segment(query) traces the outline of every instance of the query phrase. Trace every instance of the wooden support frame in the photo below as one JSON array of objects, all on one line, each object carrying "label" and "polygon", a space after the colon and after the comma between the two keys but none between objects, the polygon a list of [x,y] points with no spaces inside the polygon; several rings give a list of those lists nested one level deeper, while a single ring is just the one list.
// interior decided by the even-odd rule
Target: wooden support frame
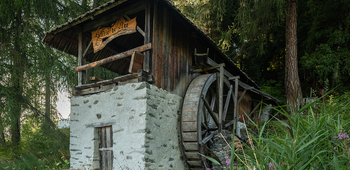
[{"label": "wooden support frame", "polygon": [[198,73],[207,71],[222,67],[226,66],[225,65],[225,63],[220,63],[222,64],[219,64],[215,66],[202,68],[203,69],[197,69],[192,71],[192,73]]},{"label": "wooden support frame", "polygon": [[[85,46],[83,44],[83,35],[82,31],[78,33],[78,67],[82,67],[80,66],[85,65],[85,61],[86,62],[84,58],[83,57],[83,51],[85,51]],[[82,71],[78,73],[78,85],[81,85],[86,83],[86,71]]]},{"label": "wooden support frame", "polygon": [[214,113],[211,109],[211,108],[208,102],[205,98],[203,94],[202,93],[201,97],[207,110],[209,111],[209,113],[213,119],[216,125],[219,127],[219,122]]},{"label": "wooden support frame", "polygon": [[224,121],[225,120],[229,105],[230,99],[231,99],[231,95],[233,90],[233,86],[231,85],[230,84],[230,88],[226,98],[226,100],[224,108],[222,115],[222,120]]},{"label": "wooden support frame", "polygon": [[[139,33],[144,37],[145,37],[145,33],[138,25],[137,28],[136,28]],[[124,16],[127,20],[131,20],[132,19],[128,16],[126,15]]]},{"label": "wooden support frame", "polygon": [[126,51],[125,52],[114,55],[101,60],[93,62],[92,63],[77,67],[75,70],[76,72],[80,72],[84,70],[85,70],[98,66],[121,59],[132,55],[134,51],[139,52],[143,52],[151,49],[151,43],[145,45],[137,47],[133,49]]},{"label": "wooden support frame", "polygon": [[223,120],[222,119],[223,115],[222,117],[223,111],[223,81],[224,77],[223,72],[224,74],[224,69],[223,67],[225,66],[220,66],[219,79],[219,127],[218,125],[219,129],[219,133],[221,133],[222,129]]},{"label": "wooden support frame", "polygon": [[143,65],[144,55],[141,53],[134,51],[131,57],[131,59],[130,64],[128,72],[131,73],[136,73],[139,71],[137,70],[143,69]]},{"label": "wooden support frame", "polygon": [[250,117],[260,106],[262,102],[259,102],[257,106],[255,107],[254,108],[249,114],[248,116]]}]

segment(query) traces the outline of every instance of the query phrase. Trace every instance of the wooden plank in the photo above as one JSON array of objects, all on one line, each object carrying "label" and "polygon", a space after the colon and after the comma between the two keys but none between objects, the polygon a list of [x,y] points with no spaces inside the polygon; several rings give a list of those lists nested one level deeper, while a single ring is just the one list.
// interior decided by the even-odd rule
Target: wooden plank
[{"label": "wooden plank", "polygon": [[200,142],[202,145],[207,143],[209,140],[213,138],[216,133],[214,132],[213,132],[208,136],[206,137]]},{"label": "wooden plank", "polygon": [[86,49],[84,50],[83,57],[86,58],[86,54],[90,48],[90,47],[92,43],[92,39],[91,39]]},{"label": "wooden plank", "polygon": [[186,132],[182,133],[182,135],[183,141],[197,141],[197,132]]},{"label": "wooden plank", "polygon": [[98,77],[92,76],[94,77],[89,77],[89,80],[92,81],[96,82],[103,81],[104,81],[104,80]]},{"label": "wooden plank", "polygon": [[223,124],[226,118],[227,111],[229,106],[230,101],[233,88],[233,87],[231,84],[230,87],[228,94],[226,95],[226,99],[224,108],[222,116],[222,118]]},{"label": "wooden plank", "polygon": [[201,161],[186,161],[192,166],[202,166]]},{"label": "wooden plank", "polygon": [[113,150],[113,147],[108,147],[110,148],[99,148],[99,151],[109,151]]},{"label": "wooden plank", "polygon": [[107,126],[106,128],[105,126],[106,132],[106,148],[111,147],[112,147],[111,138],[111,126]]},{"label": "wooden plank", "polygon": [[153,76],[154,74],[155,82],[155,86],[160,87],[161,87],[161,58],[159,54],[161,51],[159,47],[160,39],[160,33],[159,28],[161,23],[158,22],[158,19],[162,17],[161,15],[158,15],[158,7],[157,3],[154,3],[153,14],[153,38],[152,42],[153,46],[152,55],[152,67],[155,68],[151,70],[152,74]]},{"label": "wooden plank", "polygon": [[77,72],[79,72],[85,70],[108,63],[130,56],[136,51],[137,52],[143,52],[151,49],[151,43],[145,45],[137,47],[133,49],[126,51],[125,52],[114,55],[101,60],[93,62],[92,63],[77,67],[75,70]]},{"label": "wooden plank", "polygon": [[223,124],[222,122],[223,118],[222,120],[223,104],[223,84],[224,74],[223,76],[224,70],[222,69],[224,69],[222,65],[220,68],[220,69],[219,86],[219,124],[218,129],[219,127],[219,133],[221,133],[222,128],[222,124]]},{"label": "wooden plank", "polygon": [[[237,109],[238,103],[237,105],[238,91],[238,79],[240,78],[236,77],[235,82],[235,86],[234,101],[234,128],[235,130],[233,131],[237,131],[238,130],[237,128],[237,124],[236,122],[238,121],[237,116]],[[235,136],[234,132],[233,134],[233,136]]]},{"label": "wooden plank", "polygon": [[101,148],[106,148],[107,147],[106,144],[106,128],[105,127],[101,127],[102,131],[102,137],[101,135],[102,138],[101,139],[102,143]]},{"label": "wooden plank", "polygon": [[110,85],[106,85],[101,87],[100,86],[84,89],[79,91],[74,95],[76,96],[80,95],[80,96],[89,94],[93,94],[102,92],[112,89],[117,85],[115,84],[108,84]]},{"label": "wooden plank", "polygon": [[[151,33],[152,35],[151,22],[152,15],[151,10],[151,6],[149,1],[147,1],[145,5],[145,29],[144,44],[151,43],[151,37],[152,39]],[[144,53],[143,70],[149,72],[150,72],[150,67],[151,69],[150,62],[150,56],[151,52],[149,51],[145,51]]]},{"label": "wooden plank", "polygon": [[226,63],[222,63],[220,64],[215,66],[202,68],[200,69],[193,70],[191,73],[198,73],[207,71],[219,68],[226,65],[224,64]]},{"label": "wooden plank", "polygon": [[101,123],[86,124],[85,127],[88,128],[93,128],[100,127],[111,126],[116,124],[116,122],[99,122]]},{"label": "wooden plank", "polygon": [[185,152],[186,157],[189,159],[200,159],[200,157],[198,153],[199,152]]},{"label": "wooden plank", "polygon": [[128,72],[131,73],[136,73],[139,71],[137,70],[143,69],[144,55],[140,53],[136,52],[135,51],[132,55],[129,68]]},{"label": "wooden plank", "polygon": [[195,122],[182,122],[182,131],[197,131],[197,122],[193,121]]},{"label": "wooden plank", "polygon": [[168,11],[167,11],[164,6],[162,9],[162,26],[160,29],[162,33],[161,42],[160,47],[161,45],[162,51],[162,55],[161,53],[162,61],[162,68],[161,87],[166,90],[169,91],[170,91],[168,88],[168,81],[169,75],[168,76],[169,67],[168,69],[169,61],[169,56],[168,58],[169,52],[169,48],[168,44],[169,38],[169,31],[170,31],[168,27],[169,25],[169,20]]},{"label": "wooden plank", "polygon": [[99,144],[99,149],[102,148],[102,128],[98,128]]},{"label": "wooden plank", "polygon": [[198,151],[198,143],[196,142],[185,142],[183,143],[185,150],[190,151]]},{"label": "wooden plank", "polygon": [[186,112],[182,113],[182,121],[191,122],[196,121],[197,119],[197,111],[193,111],[189,112]]},{"label": "wooden plank", "polygon": [[248,116],[250,117],[254,112],[258,109],[262,102],[259,102],[257,106],[255,106],[255,108],[250,112]]},{"label": "wooden plank", "polygon": [[239,105],[239,104],[243,98],[247,90],[246,88],[241,95],[237,102],[237,105]]},{"label": "wooden plank", "polygon": [[206,107],[209,112],[209,113],[213,119],[216,125],[219,127],[219,122],[213,111],[211,109],[209,104],[204,97],[203,93],[201,97],[204,102],[205,107]]},{"label": "wooden plank", "polygon": [[107,170],[107,164],[108,160],[107,153],[106,152],[108,151],[102,151],[103,156],[102,157],[103,165],[101,169],[104,170],[106,169]]}]

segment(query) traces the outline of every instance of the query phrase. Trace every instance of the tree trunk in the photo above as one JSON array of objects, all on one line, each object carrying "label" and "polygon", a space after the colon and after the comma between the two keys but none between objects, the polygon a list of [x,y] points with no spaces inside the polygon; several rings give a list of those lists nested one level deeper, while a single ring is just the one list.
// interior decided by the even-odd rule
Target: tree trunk
[{"label": "tree trunk", "polygon": [[50,73],[50,69],[48,69],[46,74],[45,77],[45,105],[44,122],[44,130],[48,130],[46,129],[50,128],[49,121],[51,118],[51,102],[50,98],[51,96],[51,88],[50,90],[51,84]]},{"label": "tree trunk", "polygon": [[22,11],[20,10],[17,12],[15,24],[17,30],[15,31],[14,42],[14,51],[12,55],[12,59],[13,67],[11,71],[12,93],[12,100],[13,102],[10,107],[11,124],[10,129],[11,138],[12,146],[13,146],[15,150],[19,144],[20,140],[20,128],[21,108],[23,101],[23,86],[25,59],[26,54],[20,49],[22,49],[21,42],[21,37],[23,33],[22,16]]},{"label": "tree trunk", "polygon": [[287,0],[287,4],[286,27],[286,45],[285,68],[285,88],[287,101],[290,106],[289,111],[295,112],[298,110],[299,106],[302,102],[302,94],[298,72],[297,46],[297,0]]},{"label": "tree trunk", "polygon": [[0,147],[5,146],[6,142],[4,132],[4,125],[2,120],[2,116],[0,112]]}]

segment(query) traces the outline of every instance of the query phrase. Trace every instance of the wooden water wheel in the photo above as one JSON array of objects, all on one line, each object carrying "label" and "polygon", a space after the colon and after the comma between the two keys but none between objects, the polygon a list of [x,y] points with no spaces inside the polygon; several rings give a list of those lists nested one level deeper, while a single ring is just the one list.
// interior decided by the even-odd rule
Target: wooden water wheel
[{"label": "wooden water wheel", "polygon": [[[181,141],[183,145],[183,149],[186,160],[191,169],[202,169],[212,167],[211,162],[200,156],[198,153],[209,156],[214,156],[210,154],[210,147],[214,144],[212,139],[214,135],[219,134],[219,127],[232,129],[233,116],[231,113],[226,115],[229,105],[231,109],[234,104],[232,94],[232,86],[227,79],[223,77],[222,93],[220,94],[219,82],[216,73],[212,74],[207,74],[201,75],[192,80],[185,94],[182,108],[181,123]],[[221,122],[219,118],[219,108],[222,107]],[[221,102],[217,102],[221,97]]]}]

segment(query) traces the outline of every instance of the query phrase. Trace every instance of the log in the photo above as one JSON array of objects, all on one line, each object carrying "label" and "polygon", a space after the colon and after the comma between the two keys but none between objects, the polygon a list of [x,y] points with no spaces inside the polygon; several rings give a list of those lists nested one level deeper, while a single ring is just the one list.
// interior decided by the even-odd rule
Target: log
[{"label": "log", "polygon": [[96,76],[92,77],[89,77],[89,80],[92,81],[97,82],[102,81],[104,80],[98,77],[94,77]]},{"label": "log", "polygon": [[122,53],[117,54],[106,58],[98,61],[92,62],[92,63],[77,67],[76,67],[75,71],[78,72],[92,68],[98,66],[111,62],[127,57],[132,55],[134,51],[139,52],[143,52],[151,49],[151,43],[148,43],[148,44],[141,46],[135,48],[124,52]]}]

